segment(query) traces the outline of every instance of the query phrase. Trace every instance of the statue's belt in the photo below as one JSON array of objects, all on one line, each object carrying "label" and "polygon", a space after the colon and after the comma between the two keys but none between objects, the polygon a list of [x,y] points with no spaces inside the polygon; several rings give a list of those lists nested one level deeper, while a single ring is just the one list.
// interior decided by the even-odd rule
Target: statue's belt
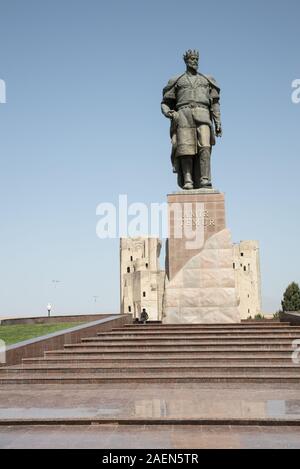
[{"label": "statue's belt", "polygon": [[177,110],[180,110],[186,108],[199,108],[199,107],[204,109],[209,110],[209,106],[203,104],[195,103],[188,103],[190,104],[180,105],[182,106],[177,106]]}]

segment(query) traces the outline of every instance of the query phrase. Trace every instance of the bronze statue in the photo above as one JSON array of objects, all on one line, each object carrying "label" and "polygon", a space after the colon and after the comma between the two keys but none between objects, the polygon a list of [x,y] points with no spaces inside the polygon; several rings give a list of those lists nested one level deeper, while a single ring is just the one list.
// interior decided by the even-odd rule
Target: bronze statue
[{"label": "bronze statue", "polygon": [[178,185],[185,190],[212,187],[211,178],[211,149],[215,142],[215,136],[222,137],[222,132],[220,110],[220,89],[214,78],[198,72],[199,52],[188,50],[183,57],[186,64],[186,72],[169,80],[163,91],[163,99],[161,105],[162,113],[171,120],[171,127],[170,131],[172,146],[171,158],[174,172],[178,174]]}]

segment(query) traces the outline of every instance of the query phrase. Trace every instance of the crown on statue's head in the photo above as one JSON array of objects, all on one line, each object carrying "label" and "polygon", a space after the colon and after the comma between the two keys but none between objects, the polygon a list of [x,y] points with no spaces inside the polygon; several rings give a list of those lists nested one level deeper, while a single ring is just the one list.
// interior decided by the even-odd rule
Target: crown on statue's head
[{"label": "crown on statue's head", "polygon": [[199,59],[199,51],[195,50],[188,49],[190,50],[187,50],[183,56],[184,61],[186,61],[188,58],[193,57],[197,57],[195,58]]}]

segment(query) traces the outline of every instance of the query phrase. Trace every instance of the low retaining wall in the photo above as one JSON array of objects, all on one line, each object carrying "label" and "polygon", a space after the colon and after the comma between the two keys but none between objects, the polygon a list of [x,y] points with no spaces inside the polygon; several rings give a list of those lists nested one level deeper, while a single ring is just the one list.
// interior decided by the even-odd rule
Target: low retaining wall
[{"label": "low retaining wall", "polygon": [[300,325],[300,313],[298,312],[280,312],[280,316],[279,314],[280,320],[282,322],[288,322],[292,325]]},{"label": "low retaining wall", "polygon": [[95,321],[99,319],[103,319],[107,317],[113,316],[113,314],[88,314],[86,315],[79,315],[53,316],[31,317],[21,318],[23,317],[17,318],[0,318],[0,325],[8,325],[31,324],[50,324],[55,323],[74,322],[78,321],[79,322],[88,322]]},{"label": "low retaining wall", "polygon": [[68,344],[79,343],[82,338],[93,336],[98,332],[102,332],[109,331],[117,327],[121,327],[125,324],[132,323],[132,315],[113,315],[106,318],[91,322],[53,333],[11,345],[6,348],[6,362],[0,365],[5,366],[17,364],[21,363],[23,358],[43,357],[45,351],[63,349],[64,344]]},{"label": "low retaining wall", "polygon": [[252,319],[245,319],[241,320],[241,323],[247,323],[262,324],[267,323],[267,324],[271,322],[274,323],[278,323],[280,322],[279,319],[269,318],[271,319],[262,319],[258,320]]}]

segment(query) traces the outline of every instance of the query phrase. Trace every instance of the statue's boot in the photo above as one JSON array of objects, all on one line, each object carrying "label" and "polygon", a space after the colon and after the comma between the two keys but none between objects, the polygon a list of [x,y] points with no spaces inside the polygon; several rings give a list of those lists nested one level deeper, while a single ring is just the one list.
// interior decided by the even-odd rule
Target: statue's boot
[{"label": "statue's boot", "polygon": [[182,157],[181,158],[181,165],[183,176],[183,189],[185,190],[194,189],[192,176],[193,168],[193,157],[184,156]]},{"label": "statue's boot", "polygon": [[200,173],[201,171],[200,187],[205,188],[210,188],[212,187],[211,178],[211,148],[209,147],[202,147],[200,150]]}]

